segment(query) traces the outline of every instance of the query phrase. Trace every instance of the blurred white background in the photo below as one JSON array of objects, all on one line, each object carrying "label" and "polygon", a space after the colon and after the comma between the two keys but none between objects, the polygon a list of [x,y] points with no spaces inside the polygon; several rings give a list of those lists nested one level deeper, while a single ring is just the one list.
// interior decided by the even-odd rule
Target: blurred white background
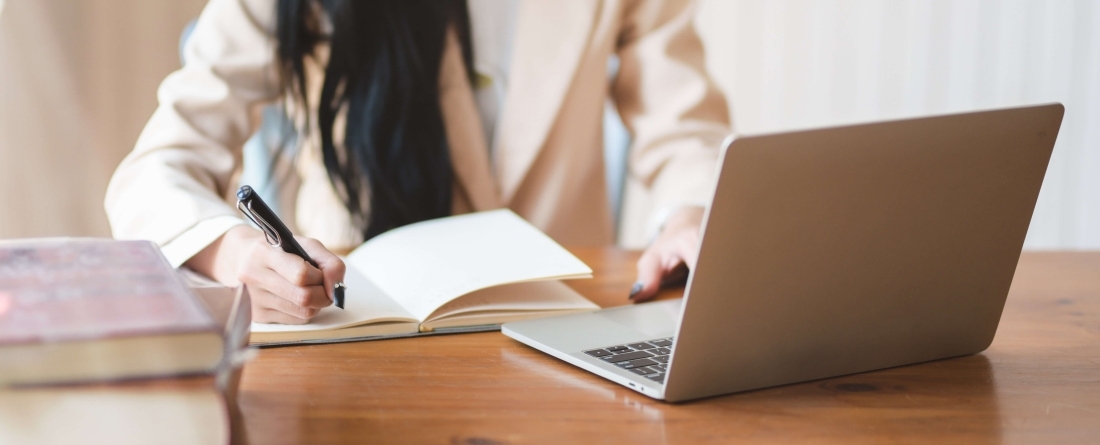
[{"label": "blurred white background", "polygon": [[1025,245],[1033,249],[1100,249],[1100,2],[1092,0],[858,0],[703,0],[697,22],[708,46],[708,60],[713,75],[730,97],[735,130],[743,134],[1047,102],[1062,102],[1067,110]]},{"label": "blurred white background", "polygon": [[[1066,104],[1066,116],[1025,247],[1036,249],[1100,249],[1100,2],[1089,0],[905,0],[700,0],[698,23],[709,52],[709,67],[719,85],[728,93],[737,133],[755,133],[939,113],[1057,101]],[[0,2],[0,238],[63,235],[109,236],[101,204],[108,177],[132,145],[156,104],[155,90],[162,77],[178,66],[177,44],[182,27],[200,12],[205,0],[9,0]]]}]

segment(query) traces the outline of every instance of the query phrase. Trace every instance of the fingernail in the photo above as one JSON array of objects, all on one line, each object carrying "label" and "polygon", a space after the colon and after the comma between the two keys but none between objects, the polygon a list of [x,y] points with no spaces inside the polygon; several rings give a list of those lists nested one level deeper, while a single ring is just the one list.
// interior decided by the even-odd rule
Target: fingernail
[{"label": "fingernail", "polygon": [[633,300],[633,299],[643,288],[643,284],[639,282],[637,282],[632,286],[628,299]]}]

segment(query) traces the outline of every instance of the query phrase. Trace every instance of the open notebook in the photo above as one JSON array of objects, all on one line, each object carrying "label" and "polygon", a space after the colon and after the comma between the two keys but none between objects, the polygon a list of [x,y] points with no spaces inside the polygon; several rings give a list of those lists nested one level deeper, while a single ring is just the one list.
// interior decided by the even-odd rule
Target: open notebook
[{"label": "open notebook", "polygon": [[254,346],[299,343],[321,343],[451,332],[467,332],[499,329],[501,323],[530,318],[593,310],[599,308],[558,280],[592,277],[590,268],[547,236],[509,210],[497,210],[425,221],[389,231],[366,242],[347,256],[345,310],[327,306],[306,325],[253,324],[250,341]]}]

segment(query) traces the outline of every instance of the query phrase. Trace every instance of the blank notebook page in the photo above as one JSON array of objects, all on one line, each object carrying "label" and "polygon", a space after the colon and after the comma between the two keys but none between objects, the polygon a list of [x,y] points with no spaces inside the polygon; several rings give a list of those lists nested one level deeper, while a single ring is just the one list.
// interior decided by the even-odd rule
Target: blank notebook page
[{"label": "blank notebook page", "polygon": [[535,280],[591,277],[590,268],[543,233],[509,210],[496,210],[416,223],[387,232],[362,245],[348,256],[349,266],[356,268],[388,295],[399,302],[417,318],[423,320],[438,308],[454,298],[479,289],[502,284]]}]

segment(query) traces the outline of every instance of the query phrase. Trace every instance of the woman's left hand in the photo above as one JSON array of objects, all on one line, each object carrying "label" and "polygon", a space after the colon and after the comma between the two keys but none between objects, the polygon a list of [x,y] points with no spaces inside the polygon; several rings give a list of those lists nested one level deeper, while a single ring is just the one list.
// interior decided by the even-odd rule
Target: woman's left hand
[{"label": "woman's left hand", "polygon": [[669,216],[657,238],[645,251],[637,263],[638,274],[637,281],[632,287],[629,298],[635,302],[647,301],[655,297],[663,283],[671,283],[684,279],[690,269],[694,268],[698,256],[700,231],[705,208],[693,206],[683,208]]}]

